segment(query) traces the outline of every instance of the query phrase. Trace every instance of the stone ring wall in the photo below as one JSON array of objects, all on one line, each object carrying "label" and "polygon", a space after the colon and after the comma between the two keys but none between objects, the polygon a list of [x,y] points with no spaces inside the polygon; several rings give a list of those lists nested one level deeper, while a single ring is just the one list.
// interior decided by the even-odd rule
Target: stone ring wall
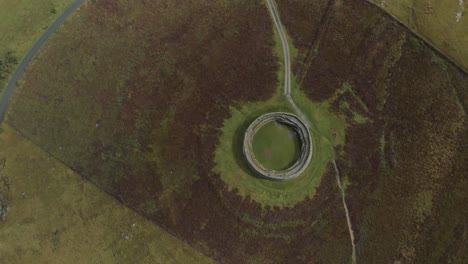
[{"label": "stone ring wall", "polygon": [[[309,130],[302,120],[297,116],[289,113],[281,112],[274,112],[265,114],[259,117],[249,126],[244,135],[243,154],[250,168],[257,174],[262,177],[272,180],[281,181],[285,181],[293,179],[299,176],[308,166],[312,157],[312,149],[313,149],[311,137]],[[287,169],[278,171],[265,168],[254,156],[252,144],[254,136],[258,130],[266,124],[275,121],[290,127],[297,133],[300,143],[300,152],[299,157],[293,165]]]}]

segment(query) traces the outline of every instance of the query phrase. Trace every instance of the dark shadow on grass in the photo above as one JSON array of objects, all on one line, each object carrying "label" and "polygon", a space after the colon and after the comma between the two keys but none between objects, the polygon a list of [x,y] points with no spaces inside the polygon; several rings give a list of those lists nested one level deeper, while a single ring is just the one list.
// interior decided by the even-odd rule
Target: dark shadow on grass
[{"label": "dark shadow on grass", "polygon": [[246,118],[242,124],[236,129],[233,137],[232,140],[233,147],[232,148],[233,153],[232,153],[237,164],[242,170],[244,172],[250,175],[255,177],[260,178],[259,176],[255,174],[255,172],[248,167],[247,162],[244,157],[243,154],[243,148],[244,134],[248,127],[257,117],[258,116],[251,116],[253,117]]}]

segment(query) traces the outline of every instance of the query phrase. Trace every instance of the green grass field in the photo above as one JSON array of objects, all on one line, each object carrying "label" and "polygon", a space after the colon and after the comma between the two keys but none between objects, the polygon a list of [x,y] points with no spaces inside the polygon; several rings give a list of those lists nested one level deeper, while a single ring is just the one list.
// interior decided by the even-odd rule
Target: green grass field
[{"label": "green grass field", "polygon": [[5,221],[0,221],[0,263],[68,263],[73,260],[77,260],[81,263],[214,263],[214,262],[182,242],[166,233],[165,231],[121,204],[112,197],[106,194],[94,185],[85,180],[35,145],[23,137],[9,125],[1,125],[0,130],[0,179],[7,180],[11,185],[9,196],[10,210]]},{"label": "green grass field", "polygon": [[[468,70],[468,52],[466,48],[466,43],[468,43],[468,27],[467,4],[462,2],[465,7],[463,12],[459,1],[435,1],[415,0],[393,1],[369,0],[381,7],[408,27],[439,49],[466,70]],[[461,17],[457,17],[459,13]]]},{"label": "green grass field", "polygon": [[258,130],[254,136],[252,144],[254,154],[256,159],[264,166],[269,169],[278,170],[282,170],[286,169],[295,163],[299,155],[300,147],[300,142],[297,136],[294,132],[294,130],[287,126],[276,122],[271,122],[266,124]]},{"label": "green grass field", "polygon": [[73,1],[74,0],[24,0],[20,1],[0,0],[0,17],[2,21],[0,24],[0,61],[5,61],[5,58],[11,55],[16,59],[16,63],[11,63],[5,68],[0,67],[0,97],[2,94],[3,90],[15,69],[16,65],[20,62],[47,28],[55,21]]}]

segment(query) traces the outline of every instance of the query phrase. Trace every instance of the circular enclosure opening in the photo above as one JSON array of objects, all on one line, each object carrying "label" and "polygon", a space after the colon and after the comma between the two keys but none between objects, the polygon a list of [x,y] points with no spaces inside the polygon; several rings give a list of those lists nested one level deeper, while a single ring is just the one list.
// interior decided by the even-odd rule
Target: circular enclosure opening
[{"label": "circular enclosure opening", "polygon": [[287,169],[293,165],[298,160],[300,153],[300,149],[301,143],[298,135],[294,128],[290,126],[277,121],[272,121],[262,126],[254,135],[252,143],[253,153],[255,157],[265,168],[278,171]]},{"label": "circular enclosure opening", "polygon": [[312,155],[312,143],[310,134],[307,127],[298,116],[292,114],[280,112],[276,112],[263,115],[257,118],[248,128],[244,136],[243,153],[250,168],[257,174],[268,179],[281,181],[290,180],[299,176],[307,167],[310,162]]}]

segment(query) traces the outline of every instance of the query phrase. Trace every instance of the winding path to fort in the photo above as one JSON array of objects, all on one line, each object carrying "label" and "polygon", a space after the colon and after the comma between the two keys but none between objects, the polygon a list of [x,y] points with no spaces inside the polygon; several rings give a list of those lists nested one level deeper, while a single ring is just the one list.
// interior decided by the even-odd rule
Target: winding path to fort
[{"label": "winding path to fort", "polygon": [[2,123],[9,101],[18,82],[24,72],[26,68],[38,52],[43,45],[58,28],[65,22],[67,18],[79,8],[86,0],[76,0],[73,4],[69,6],[61,16],[47,29],[41,37],[35,44],[25,57],[17,68],[12,78],[8,84],[2,98],[0,100],[0,123]]},{"label": "winding path to fort", "polygon": [[[86,1],[84,0],[76,0],[45,32],[28,53],[18,67],[8,85],[3,96],[0,100],[0,123],[2,123],[9,101],[18,82],[27,67],[43,45],[50,37],[66,20],[74,12]],[[283,49],[285,68],[285,74],[284,93],[292,106],[303,121],[310,129],[311,123],[308,118],[304,115],[291,96],[291,66],[289,46],[275,3],[271,0],[267,0],[268,6],[281,39]],[[352,247],[352,263],[356,263],[356,256],[354,239],[354,235],[348,209],[345,198],[345,192],[341,184],[340,175],[335,160],[332,161],[336,174],[336,179],[341,192],[343,204],[346,214],[347,221]]]},{"label": "winding path to fort", "polygon": [[[274,0],[267,0],[268,7],[277,29],[281,39],[284,57],[285,74],[284,93],[292,106],[303,121],[310,129],[311,125],[311,122],[303,113],[299,108],[291,96],[291,70],[290,53],[288,41],[281,22],[278,11],[274,2]],[[354,232],[353,230],[350,216],[345,197],[345,191],[341,183],[341,179],[339,170],[336,163],[335,159],[333,159],[332,163],[336,173],[336,180],[341,193],[343,206],[345,211],[347,222],[352,248],[352,263],[355,264],[356,262],[356,254],[354,238]]]}]

